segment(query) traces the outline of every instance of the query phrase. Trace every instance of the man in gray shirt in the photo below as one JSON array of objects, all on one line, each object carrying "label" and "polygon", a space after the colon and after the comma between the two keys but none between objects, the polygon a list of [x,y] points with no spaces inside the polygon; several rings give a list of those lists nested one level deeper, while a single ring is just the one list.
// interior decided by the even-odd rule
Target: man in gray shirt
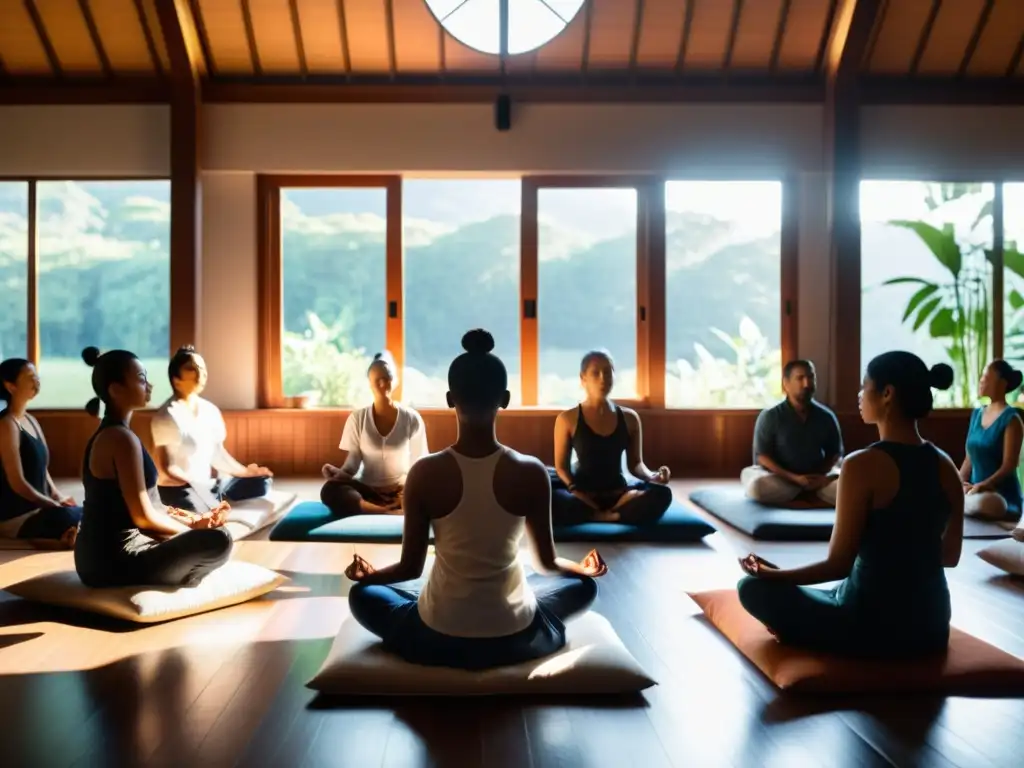
[{"label": "man in gray shirt", "polygon": [[844,453],[840,429],[836,416],[831,410],[814,399],[816,380],[814,364],[804,359],[787,362],[783,374],[783,388],[787,399],[761,413],[756,421],[753,450],[754,465],[742,471],[741,481],[748,496],[764,504],[787,504],[803,494],[811,494],[830,506],[835,506],[838,475],[837,465]]}]

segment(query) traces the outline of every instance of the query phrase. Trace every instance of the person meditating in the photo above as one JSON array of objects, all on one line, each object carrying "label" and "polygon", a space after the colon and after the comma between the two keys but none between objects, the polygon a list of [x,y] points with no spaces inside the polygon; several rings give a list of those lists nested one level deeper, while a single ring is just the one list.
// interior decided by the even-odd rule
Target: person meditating
[{"label": "person meditating", "polygon": [[1024,424],[1017,409],[1007,403],[1007,393],[1018,389],[1022,382],[1022,373],[1003,360],[995,360],[987,366],[979,382],[979,395],[990,399],[988,406],[976,409],[972,415],[966,443],[966,456],[960,470],[966,496],[965,515],[996,520],[1020,516],[1022,503],[1022,491],[1018,473],[1022,443],[1024,439]]},{"label": "person meditating", "polygon": [[101,402],[105,409],[101,424],[87,444],[83,464],[85,492],[83,516],[74,554],[76,570],[83,583],[91,587],[148,585],[177,587],[194,586],[228,560],[234,541],[222,527],[226,517],[226,504],[202,515],[162,505],[156,492],[157,470],[148,452],[129,427],[133,411],[146,406],[153,392],[144,367],[133,353],[117,349],[101,354],[94,346],[83,350],[82,357],[92,368],[92,387],[97,396],[86,407],[91,416],[99,415]]},{"label": "person meditating", "polygon": [[271,489],[273,472],[256,464],[242,465],[225,448],[226,426],[221,412],[217,406],[200,396],[207,382],[206,363],[191,345],[179,348],[169,362],[168,372],[173,394],[158,410],[152,419],[151,428],[158,474],[158,488],[161,501],[168,506],[203,513],[218,507],[224,502],[234,502],[266,496]]},{"label": "person meditating", "polygon": [[[635,525],[654,523],[662,517],[672,503],[672,492],[667,486],[670,476],[669,468],[664,466],[654,473],[644,465],[642,453],[642,433],[640,419],[635,411],[617,405],[609,399],[614,380],[614,362],[606,351],[590,351],[582,359],[579,372],[586,399],[576,407],[559,414],[555,421],[554,434],[555,467],[553,479],[552,515],[557,525],[574,524],[588,521],[619,522]],[[624,473],[623,453],[626,457],[625,466],[636,479],[628,480]],[[574,450],[577,462],[571,462]]]},{"label": "person meditating", "polygon": [[49,544],[70,549],[74,547],[82,511],[73,498],[60,493],[48,471],[49,455],[47,443],[38,421],[27,412],[28,403],[40,392],[40,380],[35,366],[28,360],[16,358],[0,362],[0,400],[6,406],[0,414],[0,537],[35,541],[39,545]]},{"label": "person meditating", "polygon": [[[413,663],[476,670],[519,663],[555,653],[565,645],[565,621],[588,608],[598,593],[594,579],[608,570],[595,550],[580,564],[557,557],[552,532],[549,476],[542,462],[504,447],[495,437],[496,414],[509,404],[506,368],[500,359],[491,353],[495,343],[489,332],[473,329],[462,338],[465,351],[449,366],[447,402],[455,409],[459,432],[455,444],[412,465],[404,492],[405,517],[400,562],[378,570],[356,554],[345,574],[356,583],[348,594],[351,614],[362,626],[382,639],[384,648]],[[553,576],[527,575],[517,556],[524,529],[529,531],[539,565]],[[434,531],[436,560],[424,584],[393,586],[422,576],[431,525]]]},{"label": "person meditating", "polygon": [[[868,365],[860,398],[860,411],[865,424],[877,424],[880,441],[847,457],[840,475],[835,525],[825,561],[794,569],[779,569],[753,554],[740,562],[748,576],[739,581],[739,599],[746,610],[771,630],[780,642],[825,652],[872,657],[907,657],[945,650],[949,638],[950,598],[944,568],[954,568],[960,559],[963,533],[964,496],[956,466],[948,456],[919,435],[917,422],[933,409],[932,388],[947,389],[953,381],[952,368],[942,363],[929,370],[919,357],[906,352],[890,352],[874,358]],[[841,580],[841,585],[828,591],[802,586]]]},{"label": "person meditating", "polygon": [[754,465],[741,471],[741,481],[747,496],[765,505],[783,505],[792,502],[802,495],[812,495],[829,506],[836,506],[837,474],[835,467],[842,457],[843,446],[840,428],[835,414],[828,408],[815,400],[816,374],[813,363],[805,359],[787,362],[783,371],[783,387],[786,398],[776,405],[761,411],[755,424],[753,448]]},{"label": "person meditating", "polygon": [[343,459],[340,467],[329,464],[323,465],[322,472],[327,481],[321,489],[321,500],[336,516],[349,516],[363,514],[402,514],[402,496],[407,474],[414,463],[428,453],[426,430],[420,414],[413,409],[396,403],[391,394],[398,381],[397,370],[391,355],[387,351],[376,354],[368,369],[367,375],[374,403],[351,413],[345,424],[340,444]]}]

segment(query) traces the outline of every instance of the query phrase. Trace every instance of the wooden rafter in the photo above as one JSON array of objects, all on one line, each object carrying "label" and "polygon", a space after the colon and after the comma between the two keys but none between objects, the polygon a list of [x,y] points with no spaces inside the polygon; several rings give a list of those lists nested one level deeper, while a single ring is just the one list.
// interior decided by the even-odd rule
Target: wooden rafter
[{"label": "wooden rafter", "polygon": [[825,127],[827,206],[833,311],[830,324],[829,393],[831,403],[839,409],[851,410],[855,407],[859,375],[861,272],[860,254],[859,189],[861,172],[859,82],[861,68],[884,0],[844,0],[836,11],[823,59],[826,77]]},{"label": "wooden rafter", "polygon": [[818,51],[816,56],[815,71],[822,72],[823,70],[825,59],[840,0],[830,0],[830,3],[820,41]]},{"label": "wooden rafter", "polygon": [[47,32],[45,25],[34,0],[23,0],[24,5],[26,10],[29,15],[34,28],[44,49],[48,62],[54,74],[59,77],[63,76],[63,70],[60,63],[59,58]]},{"label": "wooden rafter", "polygon": [[634,22],[632,30],[628,68],[630,72],[636,72],[639,51],[642,27],[645,10],[645,0],[635,0]]},{"label": "wooden rafter", "polygon": [[105,77],[111,77],[114,73],[107,53],[104,46],[88,0],[78,0],[79,8],[87,28],[89,36],[101,65],[101,68]]},{"label": "wooden rafter", "polygon": [[684,71],[686,57],[693,21],[695,0],[686,0],[686,5],[684,15],[684,21],[680,37],[675,67],[676,74],[680,74]]},{"label": "wooden rafter", "polygon": [[196,23],[187,0],[168,0],[156,4],[158,15],[171,65],[171,131],[170,173],[171,193],[170,291],[172,309],[170,333],[171,350],[186,344],[194,344],[200,327],[201,269],[201,179],[199,154],[201,121],[200,86],[200,47],[197,38]]},{"label": "wooden rafter", "polygon": [[1019,40],[1013,55],[1007,68],[1006,77],[1010,78],[1014,77],[1024,54],[1024,35],[1023,33],[1020,40]]},{"label": "wooden rafter", "polygon": [[782,45],[786,32],[792,0],[782,0],[777,27],[773,43],[769,68],[772,73],[777,72],[779,59]]},{"label": "wooden rafter", "polygon": [[581,74],[586,79],[588,72],[592,29],[593,13],[591,2],[586,2],[584,6],[584,38],[582,47],[581,62]]},{"label": "wooden rafter", "polygon": [[911,76],[916,75],[919,68],[920,62],[926,50],[935,23],[942,6],[942,0],[932,0],[932,5],[925,23],[921,31],[911,62],[909,72]]},{"label": "wooden rafter", "polygon": [[339,34],[343,68],[345,75],[350,76],[352,71],[348,29],[345,4],[345,0],[336,0],[339,22]]},{"label": "wooden rafter", "polygon": [[396,78],[397,72],[397,61],[394,17],[393,0],[384,0],[386,32],[389,74],[392,79]]},{"label": "wooden rafter", "polygon": [[300,69],[300,74],[304,79],[308,74],[308,68],[298,8],[298,4],[297,0],[289,0],[289,9],[294,38]]},{"label": "wooden rafter", "polygon": [[966,76],[970,64],[995,4],[995,0],[987,0],[974,27],[962,59],[958,68],[958,76],[962,77]]},{"label": "wooden rafter", "polygon": [[194,20],[199,43],[206,66],[207,70],[211,76],[216,75],[216,66],[212,55],[204,17],[198,0],[189,0],[189,4],[191,15]]},{"label": "wooden rafter", "polygon": [[155,72],[159,75],[164,75],[163,65],[156,46],[156,42],[152,31],[150,27],[142,0],[133,0],[135,11],[145,39],[149,55]]},{"label": "wooden rafter", "polygon": [[734,50],[743,9],[743,0],[733,0],[732,16],[723,60],[723,69],[727,71],[731,69]]},{"label": "wooden rafter", "polygon": [[251,63],[254,73],[258,75],[262,73],[262,66],[256,39],[249,0],[240,0],[247,43],[249,51]]}]

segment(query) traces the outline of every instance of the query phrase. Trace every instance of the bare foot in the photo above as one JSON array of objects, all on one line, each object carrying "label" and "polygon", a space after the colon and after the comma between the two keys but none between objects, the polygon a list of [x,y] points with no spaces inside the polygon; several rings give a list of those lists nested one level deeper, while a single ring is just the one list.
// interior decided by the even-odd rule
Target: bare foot
[{"label": "bare foot", "polygon": [[78,527],[76,526],[67,529],[60,539],[60,543],[68,550],[73,550],[77,539],[78,531]]},{"label": "bare foot", "polygon": [[1024,528],[1019,527],[1012,530],[1011,533],[1012,538],[1020,542],[1024,542]]},{"label": "bare foot", "polygon": [[613,509],[614,510],[599,510],[594,512],[592,519],[595,522],[620,522],[621,516],[619,512]]},{"label": "bare foot", "polygon": [[614,509],[618,509],[631,501],[636,499],[643,495],[645,491],[638,489],[632,489],[623,494],[618,500],[613,508]]}]

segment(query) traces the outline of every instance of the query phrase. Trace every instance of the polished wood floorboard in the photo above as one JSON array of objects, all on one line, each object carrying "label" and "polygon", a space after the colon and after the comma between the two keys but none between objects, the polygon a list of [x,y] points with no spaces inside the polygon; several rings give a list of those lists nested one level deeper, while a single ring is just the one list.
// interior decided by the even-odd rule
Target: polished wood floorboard
[{"label": "polished wood floorboard", "polygon": [[[733,585],[740,574],[735,558],[753,547],[744,536],[726,529],[695,545],[605,545],[600,548],[611,567],[594,608],[611,620],[624,642],[660,684],[634,699],[341,701],[322,704],[304,685],[321,664],[346,613],[347,582],[341,575],[353,552],[353,545],[276,543],[257,539],[238,543],[236,557],[278,569],[293,579],[283,590],[256,602],[161,625],[134,627],[26,603],[0,590],[0,764],[7,766],[352,766],[356,768],[438,766],[500,766],[545,768],[699,766],[936,766],[1018,766],[1024,764],[1024,701],[957,698],[941,700],[891,696],[852,699],[782,696],[706,623],[684,591]],[[961,565],[950,574],[956,625],[1024,658],[1024,586],[973,556],[987,542],[967,541]],[[0,552],[0,588],[35,574],[73,565],[70,553],[5,551]],[[823,555],[825,544],[756,544],[756,550],[784,567]],[[360,553],[381,565],[398,558],[398,546],[359,546]],[[312,497],[315,482],[281,481]],[[561,546],[567,556],[583,556],[587,544]],[[674,483],[676,495],[684,497],[693,483]]]}]

